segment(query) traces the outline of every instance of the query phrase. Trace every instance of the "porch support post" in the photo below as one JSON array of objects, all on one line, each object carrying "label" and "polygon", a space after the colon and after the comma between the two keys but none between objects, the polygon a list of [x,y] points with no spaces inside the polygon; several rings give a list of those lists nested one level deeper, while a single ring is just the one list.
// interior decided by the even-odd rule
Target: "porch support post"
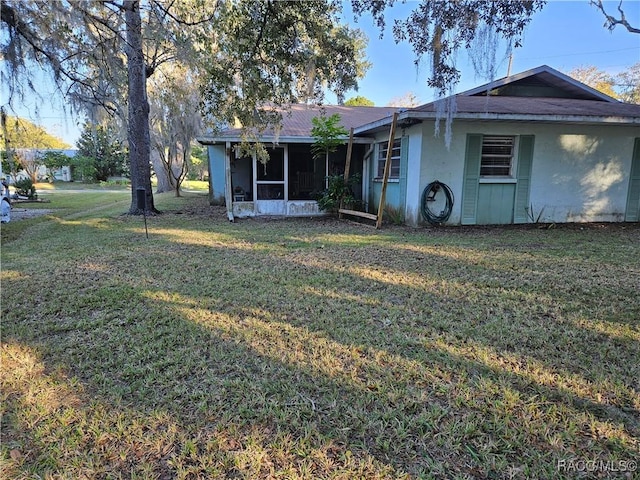
[{"label": "porch support post", "polygon": [[233,209],[233,197],[231,177],[230,156],[231,158],[231,142],[227,140],[225,151],[225,202],[227,209],[227,214],[229,221],[234,222]]}]

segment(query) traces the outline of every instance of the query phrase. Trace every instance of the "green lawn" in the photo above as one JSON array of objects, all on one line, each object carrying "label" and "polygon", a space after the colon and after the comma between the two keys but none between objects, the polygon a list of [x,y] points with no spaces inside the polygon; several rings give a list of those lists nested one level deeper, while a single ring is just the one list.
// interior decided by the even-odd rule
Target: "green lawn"
[{"label": "green lawn", "polygon": [[165,214],[148,218],[149,240],[145,238],[143,218],[120,215],[129,208],[129,192],[53,196],[48,216],[2,225],[2,411],[1,478],[331,478],[335,479],[416,478],[488,479],[639,478],[634,466],[640,456],[640,225],[416,229],[387,226],[381,230],[331,219],[227,221],[224,209],[209,207],[204,194],[160,195],[155,200]]}]

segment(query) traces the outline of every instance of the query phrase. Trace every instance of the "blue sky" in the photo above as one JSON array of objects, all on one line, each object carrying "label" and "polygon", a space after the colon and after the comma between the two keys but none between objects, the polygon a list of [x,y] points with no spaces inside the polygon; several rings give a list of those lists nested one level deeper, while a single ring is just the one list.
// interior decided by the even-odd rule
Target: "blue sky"
[{"label": "blue sky", "polygon": [[[593,65],[612,74],[618,73],[640,61],[640,35],[630,33],[619,26],[611,33],[603,27],[605,17],[585,0],[562,1],[550,0],[543,10],[535,15],[524,36],[523,47],[515,50],[511,72],[516,73],[545,64],[564,72],[580,66]],[[382,39],[370,16],[361,17],[356,24],[351,12],[345,8],[344,19],[366,32],[369,37],[367,55],[372,67],[362,81],[358,92],[349,92],[345,98],[357,95],[365,96],[379,106],[384,106],[391,100],[412,91],[422,104],[434,100],[433,91],[427,88],[428,64],[416,69],[412,50],[408,44],[394,44],[391,28],[394,16],[406,14],[412,9],[414,2],[408,0],[405,4],[398,3],[387,14],[387,29]],[[25,100],[26,108],[19,114],[43,126],[51,133],[73,145],[79,136],[79,128],[76,124],[77,120],[64,113],[51,82],[46,79],[39,84],[46,86],[40,97]],[[461,91],[486,83],[487,79],[476,77],[464,51],[458,59],[457,66],[463,73],[461,82],[456,90]],[[623,4],[628,18],[633,25],[640,25],[640,0],[624,0]],[[497,72],[498,78],[506,75],[508,60],[504,59]],[[605,2],[614,13],[618,2]],[[336,101],[330,95],[326,101]],[[498,57],[503,57],[504,46]]]},{"label": "blue sky", "polygon": [[[565,73],[579,66],[593,65],[612,74],[618,73],[640,61],[640,35],[631,33],[619,26],[612,32],[603,27],[605,19],[601,13],[586,0],[561,1],[550,0],[541,12],[536,13],[525,33],[522,48],[514,49],[511,73],[517,73],[545,64]],[[362,81],[358,92],[349,92],[346,97],[361,95],[370,99],[377,105],[384,106],[393,98],[413,91],[422,104],[434,100],[433,91],[426,86],[426,79],[429,73],[427,63],[416,70],[414,63],[414,55],[409,44],[394,44],[391,28],[394,10],[403,13],[411,10],[417,2],[407,1],[405,5],[400,4],[389,12],[386,30],[383,39],[379,39],[379,31],[370,17],[362,17],[355,24],[351,13],[343,15],[349,23],[365,31],[369,35],[368,57],[373,66]],[[477,78],[465,52],[461,53],[456,66],[462,73],[462,79],[456,91],[463,91],[485,83],[487,79]],[[635,26],[640,25],[640,0],[624,0],[623,4],[627,18]],[[508,60],[505,58],[497,72],[497,79],[507,75]],[[617,2],[605,2],[608,9],[616,13]],[[504,45],[496,58],[502,58],[506,49]]]}]

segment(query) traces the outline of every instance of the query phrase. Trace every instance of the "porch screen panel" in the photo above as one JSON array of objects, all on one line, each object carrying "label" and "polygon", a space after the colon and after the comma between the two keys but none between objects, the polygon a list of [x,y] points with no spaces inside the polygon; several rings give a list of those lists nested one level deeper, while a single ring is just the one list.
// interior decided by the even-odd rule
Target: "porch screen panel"
[{"label": "porch screen panel", "polygon": [[281,147],[276,149],[268,149],[269,155],[269,159],[266,165],[258,162],[257,169],[257,181],[284,181],[284,151]]},{"label": "porch screen panel", "polygon": [[280,148],[268,149],[270,160],[265,164],[257,162],[257,200],[285,200],[284,181],[284,149]]},{"label": "porch screen panel", "polygon": [[468,134],[466,148],[462,198],[461,203],[461,224],[475,224],[476,222],[478,192],[482,146],[482,135],[476,134]]},{"label": "porch screen panel", "polygon": [[325,162],[324,158],[318,160],[314,158],[311,152],[310,145],[304,144],[289,144],[288,157],[288,196],[289,200],[312,200],[315,193],[322,191],[324,187],[325,171]]}]

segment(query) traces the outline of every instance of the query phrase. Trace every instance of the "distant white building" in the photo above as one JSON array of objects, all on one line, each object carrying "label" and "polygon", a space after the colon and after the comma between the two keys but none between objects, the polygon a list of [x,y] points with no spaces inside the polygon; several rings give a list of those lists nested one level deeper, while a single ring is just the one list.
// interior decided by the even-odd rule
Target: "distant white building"
[{"label": "distant white building", "polygon": [[[77,150],[45,149],[16,149],[16,153],[31,162],[36,166],[36,175],[38,180],[49,180],[52,175],[54,181],[63,181],[68,182],[72,181],[72,177],[71,166],[69,165],[50,171],[45,165],[37,165],[38,161],[45,153],[50,152],[60,153],[72,158],[77,154]],[[31,177],[24,169],[18,171],[16,175],[12,177],[11,172],[4,172],[0,164],[0,178],[6,178],[9,183],[13,183],[16,181]]]}]

